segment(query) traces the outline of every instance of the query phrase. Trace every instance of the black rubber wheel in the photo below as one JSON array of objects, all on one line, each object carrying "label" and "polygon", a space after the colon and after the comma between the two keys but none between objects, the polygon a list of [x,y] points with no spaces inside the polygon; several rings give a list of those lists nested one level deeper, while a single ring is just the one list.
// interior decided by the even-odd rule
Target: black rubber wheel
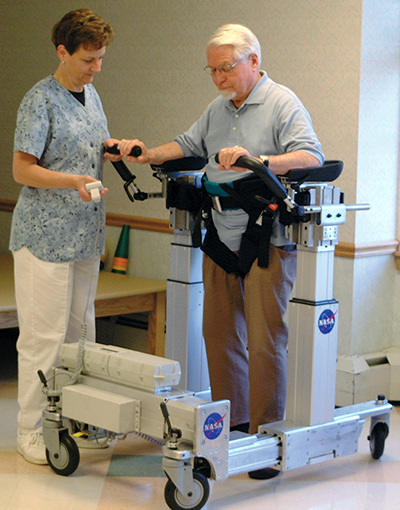
[{"label": "black rubber wheel", "polygon": [[184,496],[176,487],[172,481],[168,479],[164,490],[165,501],[171,510],[200,510],[206,503],[208,499],[210,491],[208,479],[197,471],[193,471],[194,488],[193,493]]},{"label": "black rubber wheel", "polygon": [[60,454],[52,455],[47,448],[46,451],[46,456],[49,464],[53,471],[62,476],[68,476],[76,470],[79,464],[80,458],[79,450],[77,444],[71,436],[67,434],[62,434],[60,438]]},{"label": "black rubber wheel", "polygon": [[369,437],[370,445],[370,450],[371,454],[374,459],[379,459],[382,455],[384,451],[385,445],[385,441],[388,434],[388,429],[386,424],[382,423],[377,423],[372,430]]}]

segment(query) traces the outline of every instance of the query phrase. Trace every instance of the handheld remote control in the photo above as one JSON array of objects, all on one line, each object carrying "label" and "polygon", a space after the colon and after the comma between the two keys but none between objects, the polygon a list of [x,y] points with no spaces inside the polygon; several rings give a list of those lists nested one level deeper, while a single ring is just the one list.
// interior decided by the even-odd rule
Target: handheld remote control
[{"label": "handheld remote control", "polygon": [[90,192],[92,199],[93,202],[100,202],[101,198],[100,193],[104,188],[101,182],[102,181],[95,181],[93,182],[87,183],[85,186],[88,192]]}]

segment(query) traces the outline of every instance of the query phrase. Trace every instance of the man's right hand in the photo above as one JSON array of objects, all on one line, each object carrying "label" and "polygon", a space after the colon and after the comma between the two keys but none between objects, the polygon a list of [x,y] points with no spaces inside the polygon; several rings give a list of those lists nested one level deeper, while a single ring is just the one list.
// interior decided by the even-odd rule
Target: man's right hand
[{"label": "man's right hand", "polygon": [[[122,156],[126,157],[127,161],[136,163],[141,164],[145,164],[150,162],[150,157],[149,152],[147,148],[144,143],[137,139],[131,140],[127,140],[123,139],[118,143],[118,148]],[[135,146],[139,146],[141,149],[141,155],[137,157],[131,156],[130,157],[130,153]]]}]

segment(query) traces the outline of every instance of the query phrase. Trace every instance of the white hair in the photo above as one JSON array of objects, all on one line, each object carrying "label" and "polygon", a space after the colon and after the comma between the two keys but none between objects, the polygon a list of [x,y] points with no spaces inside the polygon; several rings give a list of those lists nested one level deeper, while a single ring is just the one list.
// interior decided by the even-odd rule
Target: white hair
[{"label": "white hair", "polygon": [[259,66],[261,63],[261,49],[259,41],[253,32],[246,27],[238,24],[226,24],[217,29],[207,44],[206,51],[212,46],[217,47],[224,45],[231,45],[234,50],[235,56],[239,61],[247,57],[252,53],[256,53],[259,61]]}]

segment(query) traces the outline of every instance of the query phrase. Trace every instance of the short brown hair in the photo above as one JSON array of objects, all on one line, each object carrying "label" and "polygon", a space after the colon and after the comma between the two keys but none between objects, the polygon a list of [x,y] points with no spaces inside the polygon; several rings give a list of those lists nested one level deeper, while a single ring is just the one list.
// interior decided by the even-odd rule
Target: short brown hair
[{"label": "short brown hair", "polygon": [[88,48],[99,49],[110,44],[113,40],[114,34],[113,28],[108,24],[104,22],[102,18],[89,9],[78,9],[65,14],[61,20],[56,23],[52,30],[52,41],[56,48],[60,45],[64,45],[69,54],[72,55],[81,45],[86,49]]}]

